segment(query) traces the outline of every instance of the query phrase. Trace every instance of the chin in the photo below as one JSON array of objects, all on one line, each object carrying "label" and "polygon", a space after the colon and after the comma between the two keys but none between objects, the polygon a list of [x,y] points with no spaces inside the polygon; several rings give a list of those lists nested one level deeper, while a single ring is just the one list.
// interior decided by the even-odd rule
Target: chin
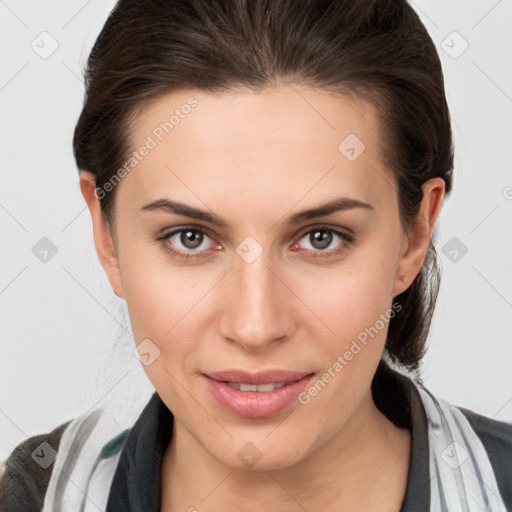
[{"label": "chin", "polygon": [[234,455],[236,456],[226,458],[226,450],[218,454],[212,453],[220,462],[236,470],[255,471],[275,471],[287,469],[301,462],[306,454],[297,449],[298,443],[291,443],[287,446],[277,445],[277,438],[275,443],[267,441],[235,441],[235,446],[239,446]]}]

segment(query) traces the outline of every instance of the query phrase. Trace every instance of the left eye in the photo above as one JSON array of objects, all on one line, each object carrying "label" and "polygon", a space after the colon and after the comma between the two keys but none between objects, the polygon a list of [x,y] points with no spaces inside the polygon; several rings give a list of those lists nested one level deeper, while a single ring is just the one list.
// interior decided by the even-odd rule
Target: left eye
[{"label": "left eye", "polygon": [[333,242],[337,238],[346,243],[351,242],[351,237],[347,234],[341,231],[325,227],[319,227],[321,228],[316,228],[309,231],[302,236],[300,240],[304,240],[310,245],[305,249],[317,252],[323,252],[328,253],[339,252],[344,249],[342,244],[342,248],[338,247],[330,250],[326,250]]}]

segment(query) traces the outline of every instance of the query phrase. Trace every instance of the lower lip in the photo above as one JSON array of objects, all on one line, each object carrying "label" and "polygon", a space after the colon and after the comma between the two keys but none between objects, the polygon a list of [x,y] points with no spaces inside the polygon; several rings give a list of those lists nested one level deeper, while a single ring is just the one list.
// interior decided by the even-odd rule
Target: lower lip
[{"label": "lower lip", "polygon": [[226,410],[235,415],[250,418],[255,418],[268,417],[277,414],[285,409],[293,403],[304,389],[312,378],[314,374],[310,374],[296,381],[284,385],[281,388],[266,392],[242,391],[236,389],[224,382],[220,382],[203,375],[207,382],[208,388],[216,399]]}]

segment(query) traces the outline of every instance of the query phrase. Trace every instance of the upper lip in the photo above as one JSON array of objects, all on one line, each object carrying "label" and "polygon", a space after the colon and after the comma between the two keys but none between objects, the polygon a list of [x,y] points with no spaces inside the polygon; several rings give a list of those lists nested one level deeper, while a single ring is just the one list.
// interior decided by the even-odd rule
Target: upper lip
[{"label": "upper lip", "polygon": [[226,382],[253,384],[278,383],[285,382],[293,382],[313,373],[314,372],[302,371],[298,371],[282,370],[278,369],[253,372],[249,372],[236,369],[230,369],[221,371],[204,373],[209,377],[217,381]]}]

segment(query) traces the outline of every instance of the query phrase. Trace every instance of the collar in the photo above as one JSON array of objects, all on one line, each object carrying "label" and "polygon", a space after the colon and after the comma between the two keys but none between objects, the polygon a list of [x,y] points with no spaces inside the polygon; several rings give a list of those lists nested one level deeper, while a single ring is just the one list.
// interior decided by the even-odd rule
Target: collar
[{"label": "collar", "polygon": [[[160,512],[161,467],[165,451],[171,439],[174,417],[156,391],[148,402],[126,438],[112,482],[107,504],[106,512],[133,512],[143,510],[147,512]],[[406,491],[400,512],[423,512],[430,509],[429,449],[427,417],[418,390],[410,378],[396,371],[381,360],[372,383],[372,391],[376,405],[396,426],[408,428],[411,432],[411,454]]]}]

